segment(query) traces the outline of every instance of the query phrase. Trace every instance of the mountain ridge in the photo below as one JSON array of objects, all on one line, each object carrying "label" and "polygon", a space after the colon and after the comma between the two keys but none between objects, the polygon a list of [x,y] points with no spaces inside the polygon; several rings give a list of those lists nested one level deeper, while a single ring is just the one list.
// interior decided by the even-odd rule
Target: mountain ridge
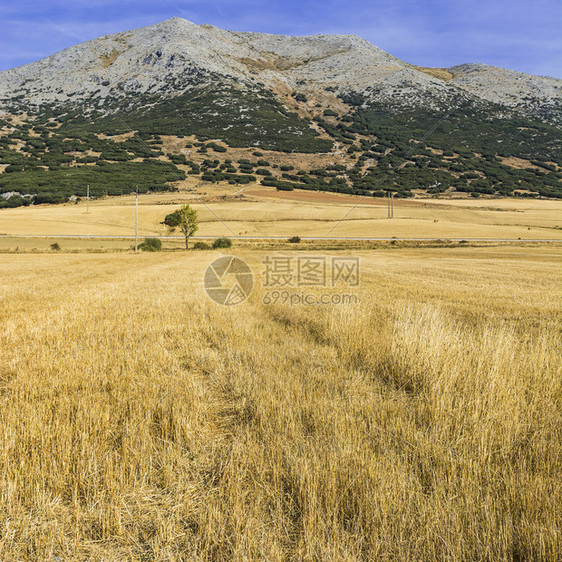
[{"label": "mountain ridge", "polygon": [[[31,199],[8,199],[14,203],[57,201],[82,194],[85,182],[95,187],[94,195],[122,193],[132,181],[149,190],[176,189],[186,174],[199,174],[203,182],[255,183],[261,173],[260,184],[281,189],[314,189],[380,197],[390,190],[405,198],[418,194],[469,193],[473,196],[519,195],[533,197],[562,197],[562,80],[534,76],[477,63],[441,68],[421,67],[404,62],[357,35],[316,35],[299,37],[232,31],[173,18],[156,24],[87,41],[30,64],[0,72],[0,196],[16,193]],[[281,154],[298,153],[311,155],[310,163],[298,170]],[[276,169],[249,158],[253,152],[270,151],[278,162]],[[331,160],[322,170],[311,163],[313,155],[324,154]],[[235,166],[229,149],[248,149],[248,153]],[[175,138],[175,149],[159,148],[162,136]],[[188,159],[184,156],[192,145],[200,148]],[[224,161],[206,156],[207,152],[223,154]]]},{"label": "mountain ridge", "polygon": [[[409,104],[420,103],[420,91],[442,98],[464,95],[515,108],[523,104],[528,112],[534,107],[552,106],[552,99],[562,99],[562,81],[554,78],[534,76],[477,63],[467,63],[442,69],[451,76],[447,82],[397,58],[356,35],[329,35],[323,34],[300,36],[277,35],[251,32],[226,31],[210,25],[198,25],[177,16],[156,24],[120,33],[107,35],[70,47],[37,62],[0,72],[0,108],[20,96],[33,106],[34,99],[48,103],[61,103],[69,96],[84,96],[91,94],[103,98],[111,92],[111,84],[103,85],[108,78],[127,83],[136,92],[155,90],[155,83],[164,76],[174,76],[191,64],[219,74],[272,87],[277,79],[294,89],[302,81],[312,90],[320,85],[365,93],[374,84],[383,85],[387,91],[371,98],[383,99],[393,95],[395,101],[404,94]],[[534,98],[533,104],[523,102],[530,96]],[[492,87],[494,82],[501,86],[501,92]],[[158,75],[149,69],[150,64],[156,68]]]}]

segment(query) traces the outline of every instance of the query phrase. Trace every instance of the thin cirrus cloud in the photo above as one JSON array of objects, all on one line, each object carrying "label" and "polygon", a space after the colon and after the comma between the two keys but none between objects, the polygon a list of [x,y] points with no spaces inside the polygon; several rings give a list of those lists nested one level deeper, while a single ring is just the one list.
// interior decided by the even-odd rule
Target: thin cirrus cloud
[{"label": "thin cirrus cloud", "polygon": [[271,0],[266,3],[261,0],[161,0],[157,2],[145,0],[75,0],[71,2],[60,0],[22,0],[17,3],[0,6],[0,70],[35,61],[77,43],[103,35],[152,24],[174,16],[182,17],[197,23],[208,23],[227,29],[296,35],[322,33],[352,33],[362,36],[381,48],[410,63],[426,66],[450,66],[467,62],[479,62],[535,74],[561,76],[562,46],[559,30],[562,26],[562,8],[557,0],[535,0],[532,4],[527,0],[451,1],[441,0],[346,0]]}]

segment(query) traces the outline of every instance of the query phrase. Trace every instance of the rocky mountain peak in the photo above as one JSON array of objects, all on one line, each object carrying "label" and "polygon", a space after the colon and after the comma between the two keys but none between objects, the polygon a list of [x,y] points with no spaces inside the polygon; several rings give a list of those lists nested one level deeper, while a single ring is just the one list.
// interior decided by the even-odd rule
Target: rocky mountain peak
[{"label": "rocky mountain peak", "polygon": [[303,89],[312,94],[329,88],[341,92],[353,91],[374,100],[403,104],[436,106],[458,96],[473,98],[541,114],[542,109],[559,105],[561,97],[561,80],[533,76],[479,64],[466,64],[444,69],[423,69],[407,64],[356,35],[316,35],[295,37],[260,33],[227,31],[208,25],[197,25],[178,16],[150,26],[106,36],[68,48],[40,61],[0,73],[0,109],[18,101],[20,105],[60,104],[67,101],[94,98],[102,100],[112,96],[116,87],[131,93],[159,92],[165,96],[188,90],[193,80],[183,79],[195,73],[220,75],[241,83],[258,83],[267,88]]}]

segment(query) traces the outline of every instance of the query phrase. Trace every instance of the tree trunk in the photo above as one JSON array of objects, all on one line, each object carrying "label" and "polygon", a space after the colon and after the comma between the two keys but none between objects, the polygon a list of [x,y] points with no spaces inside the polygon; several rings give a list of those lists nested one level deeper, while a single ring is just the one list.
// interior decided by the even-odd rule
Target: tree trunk
[{"label": "tree trunk", "polygon": [[188,249],[189,237],[190,236],[185,236],[186,249]]}]

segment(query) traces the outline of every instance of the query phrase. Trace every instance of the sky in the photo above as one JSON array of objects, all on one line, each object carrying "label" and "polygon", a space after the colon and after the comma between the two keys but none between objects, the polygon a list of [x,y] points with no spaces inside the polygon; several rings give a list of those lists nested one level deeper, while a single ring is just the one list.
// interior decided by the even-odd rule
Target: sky
[{"label": "sky", "polygon": [[322,33],[357,34],[406,62],[422,66],[445,67],[470,62],[484,63],[533,74],[562,77],[562,2],[557,0],[286,0],[0,0],[0,71],[38,60],[66,47],[104,35],[150,25],[177,15],[198,24],[209,24],[229,30],[304,35]]}]

